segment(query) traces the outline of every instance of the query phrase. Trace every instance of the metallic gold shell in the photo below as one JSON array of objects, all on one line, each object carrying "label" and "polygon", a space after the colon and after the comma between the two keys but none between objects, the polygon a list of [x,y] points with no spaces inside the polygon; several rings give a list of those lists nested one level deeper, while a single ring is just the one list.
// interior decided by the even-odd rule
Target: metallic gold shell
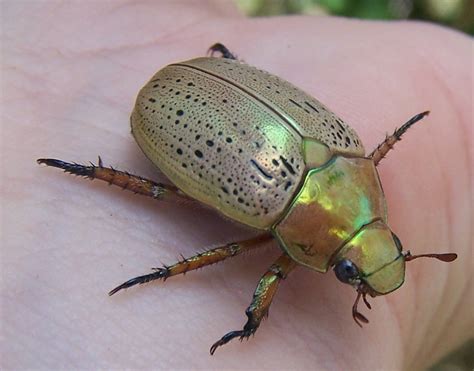
[{"label": "metallic gold shell", "polygon": [[280,78],[233,60],[218,58],[200,58],[167,66],[158,72],[139,93],[131,119],[132,132],[139,145],[150,160],[163,171],[175,185],[188,195],[218,210],[232,219],[259,229],[268,229],[281,218],[302,182],[305,169],[323,164],[335,153],[361,157],[364,153],[363,146],[354,131],[316,100]]},{"label": "metallic gold shell", "polygon": [[397,246],[394,241],[392,233],[388,226],[383,221],[377,221],[361,229],[351,240],[347,242],[337,254],[336,260],[344,259],[348,259],[358,267],[361,278],[371,289],[379,294],[386,294],[398,288],[403,284],[405,273],[405,260],[402,253]]},{"label": "metallic gold shell", "polygon": [[282,220],[274,227],[274,233],[283,249],[297,262],[321,272],[326,272],[331,262],[331,257],[365,225],[377,219],[386,222],[386,206],[382,188],[373,161],[362,158],[346,158],[338,156],[324,167],[310,171],[300,192]]}]

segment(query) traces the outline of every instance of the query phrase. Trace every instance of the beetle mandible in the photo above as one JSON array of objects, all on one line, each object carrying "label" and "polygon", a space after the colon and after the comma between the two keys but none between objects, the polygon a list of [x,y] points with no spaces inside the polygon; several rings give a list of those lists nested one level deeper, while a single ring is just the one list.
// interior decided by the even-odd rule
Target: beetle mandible
[{"label": "beetle mandible", "polygon": [[212,207],[231,219],[262,231],[260,235],[248,240],[235,242],[203,252],[169,266],[154,269],[152,273],[133,278],[113,289],[109,295],[131,286],[169,277],[206,266],[257,248],[265,241],[275,238],[283,253],[261,278],[246,313],[248,319],[242,330],[229,332],[211,346],[210,353],[234,338],[246,338],[255,333],[268,310],[279,283],[299,264],[323,273],[332,268],[339,280],[354,287],[358,293],[351,312],[358,326],[369,321],[356,309],[360,298],[370,308],[366,296],[385,295],[397,289],[404,281],[405,263],[419,257],[432,257],[449,263],[458,257],[455,253],[411,255],[409,251],[403,251],[401,242],[388,226],[385,200],[376,167],[409,127],[427,115],[428,111],[416,115],[389,136],[368,155],[355,131],[317,100],[280,78],[242,63],[221,43],[211,46],[209,56],[169,65],[157,72],[139,93],[131,117],[132,134],[145,155],[173,182],[174,186],[162,184],[104,166],[99,158],[98,165],[85,166],[54,159],[39,159],[38,163],[60,168],[69,173],[106,181],[128,190],[160,200],[194,199]]}]

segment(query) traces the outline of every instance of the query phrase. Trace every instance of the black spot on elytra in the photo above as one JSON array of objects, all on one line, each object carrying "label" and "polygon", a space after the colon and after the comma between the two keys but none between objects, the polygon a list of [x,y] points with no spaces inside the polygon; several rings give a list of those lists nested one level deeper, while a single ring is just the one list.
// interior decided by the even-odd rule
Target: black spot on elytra
[{"label": "black spot on elytra", "polygon": [[317,113],[319,113],[319,110],[308,102],[305,101],[304,103],[313,110]]},{"label": "black spot on elytra", "polygon": [[336,119],[336,122],[342,131],[345,132],[346,129],[345,128],[342,124],[342,122],[338,119]]},{"label": "black spot on elytra", "polygon": [[290,174],[295,175],[295,171],[294,170],[290,163],[282,156],[280,156],[280,158],[284,165],[290,173]]},{"label": "black spot on elytra", "polygon": [[251,161],[250,161],[252,165],[256,168],[263,177],[269,180],[272,180],[273,178],[272,176],[265,172],[265,171],[256,161],[252,159]]},{"label": "black spot on elytra", "polygon": [[292,99],[289,99],[289,101],[298,107],[302,109],[304,109],[301,105]]}]

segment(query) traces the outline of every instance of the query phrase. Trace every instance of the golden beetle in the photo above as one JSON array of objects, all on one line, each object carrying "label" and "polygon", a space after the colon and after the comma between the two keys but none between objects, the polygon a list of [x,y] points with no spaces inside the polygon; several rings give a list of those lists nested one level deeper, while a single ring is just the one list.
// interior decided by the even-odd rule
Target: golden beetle
[{"label": "golden beetle", "polygon": [[[266,240],[276,239],[283,252],[260,280],[246,313],[248,320],[243,329],[227,333],[210,348],[211,355],[220,346],[237,337],[242,339],[254,334],[268,310],[279,283],[299,264],[323,273],[333,268],[338,279],[355,287],[358,293],[351,312],[357,324],[369,322],[356,308],[361,297],[370,309],[366,296],[384,295],[397,289],[404,282],[405,262],[420,257],[432,257],[448,262],[457,258],[456,254],[427,254],[414,256],[403,250],[400,241],[387,225],[386,205],[376,166],[409,127],[429,113],[419,113],[389,136],[368,156],[356,132],[318,101],[284,80],[238,61],[226,47],[218,43],[210,48],[210,56],[172,64],[158,71],[139,93],[131,118],[132,133],[143,152],[176,186],[169,186],[103,166],[100,157],[98,166],[85,166],[54,159],[38,159],[39,163],[60,168],[70,173],[102,180],[159,200],[194,199],[212,207],[231,219],[262,231],[258,237],[212,249],[130,280],[112,290],[110,296],[122,289],[194,270],[257,248]],[[213,57],[214,52],[221,52],[221,58]]]}]

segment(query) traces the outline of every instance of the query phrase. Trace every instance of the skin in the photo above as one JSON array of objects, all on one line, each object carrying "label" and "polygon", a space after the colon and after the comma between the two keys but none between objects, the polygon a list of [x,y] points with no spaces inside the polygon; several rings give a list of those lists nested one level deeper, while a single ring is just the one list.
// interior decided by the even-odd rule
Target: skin
[{"label": "skin", "polygon": [[[302,17],[246,19],[228,2],[164,2],[160,3],[116,1],[88,3],[2,2],[3,20],[1,162],[1,323],[0,366],[5,369],[100,368],[221,369],[423,369],[473,336],[472,297],[472,208],[467,200],[472,199],[472,40],[463,34],[428,24],[400,22],[367,22],[346,19]],[[323,275],[300,267],[281,284],[267,319],[254,337],[241,345],[237,340],[217,350],[214,358],[207,353],[211,344],[229,331],[241,329],[246,319],[244,312],[260,277],[280,253],[275,243],[264,249],[204,270],[122,292],[111,298],[106,293],[128,278],[148,272],[148,268],[174,262],[181,252],[187,257],[204,248],[252,237],[255,232],[225,220],[212,210],[190,204],[160,203],[94,182],[90,183],[35,164],[35,158],[48,156],[82,163],[102,155],[105,164],[161,181],[165,178],[147,161],[129,134],[129,115],[137,91],[154,72],[166,64],[202,55],[215,41],[221,41],[245,61],[281,76],[318,98],[358,131],[368,152],[414,114],[430,108],[431,115],[412,129],[378,167],[388,202],[390,225],[411,253],[456,252],[460,258],[451,265],[423,258],[407,264],[407,280],[401,289],[387,296],[371,299],[372,309],[359,308],[372,321],[361,330],[350,317],[355,290],[338,282],[333,273]]]}]

